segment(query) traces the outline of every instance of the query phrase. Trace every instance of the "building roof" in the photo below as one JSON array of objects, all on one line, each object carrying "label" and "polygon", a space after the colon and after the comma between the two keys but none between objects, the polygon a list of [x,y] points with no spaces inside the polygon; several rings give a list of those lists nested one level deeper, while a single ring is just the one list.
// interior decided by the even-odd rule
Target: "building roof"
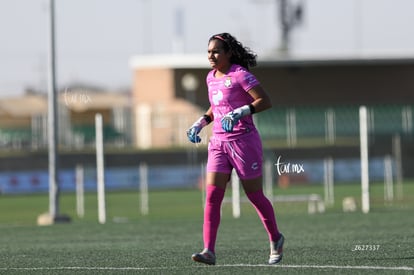
[{"label": "building roof", "polygon": [[[354,53],[310,55],[309,54],[283,55],[278,56],[274,55],[258,56],[258,67],[267,66],[281,67],[288,66],[321,66],[344,65],[387,65],[414,64],[414,52],[407,52],[403,53],[364,53],[356,54]],[[207,59],[207,54],[164,54],[160,55],[140,55],[132,56],[129,61],[130,67],[134,69],[151,68],[211,68]]]},{"label": "building roof", "polygon": [[26,96],[10,98],[5,98],[0,100],[0,115],[5,115],[6,114],[12,116],[21,117],[30,116],[38,114],[43,114],[47,113],[47,100],[45,96],[39,95],[24,95]]},{"label": "building roof", "polygon": [[131,101],[128,95],[124,93],[118,92],[101,92],[91,91],[83,89],[75,89],[71,90],[66,90],[59,95],[59,102],[67,107],[67,108],[76,112],[82,112],[91,109],[107,109],[120,108],[127,107],[131,105]]},{"label": "building roof", "polygon": [[[99,92],[82,89],[77,89],[73,90],[67,91],[59,94],[59,103],[67,108],[76,112],[80,112],[92,109],[110,109],[126,107],[130,106],[131,100],[127,94],[118,92]],[[47,96],[43,94],[27,94],[19,97],[3,98],[0,99],[0,115],[7,115],[17,117],[28,117],[41,114],[47,114],[48,106]]]},{"label": "building roof", "polygon": [[294,56],[266,57],[258,60],[258,66],[273,66],[277,67],[292,66],[314,66],[357,65],[391,65],[414,64],[414,52],[412,53],[393,53],[383,54],[376,53],[354,54],[338,54],[330,55],[326,54],[320,55],[314,55],[298,54]]}]

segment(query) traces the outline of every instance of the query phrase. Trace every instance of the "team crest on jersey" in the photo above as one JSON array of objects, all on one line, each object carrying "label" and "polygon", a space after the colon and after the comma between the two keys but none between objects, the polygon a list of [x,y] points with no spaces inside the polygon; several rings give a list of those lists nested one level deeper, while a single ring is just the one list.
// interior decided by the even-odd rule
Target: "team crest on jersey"
[{"label": "team crest on jersey", "polygon": [[232,84],[231,80],[231,77],[227,77],[224,83],[225,87],[229,88],[229,86],[230,88]]}]

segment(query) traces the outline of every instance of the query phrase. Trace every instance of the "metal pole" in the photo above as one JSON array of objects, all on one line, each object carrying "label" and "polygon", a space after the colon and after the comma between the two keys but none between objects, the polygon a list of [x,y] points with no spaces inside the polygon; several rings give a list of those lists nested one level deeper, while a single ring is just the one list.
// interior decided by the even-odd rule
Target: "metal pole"
[{"label": "metal pole", "polygon": [[58,127],[57,116],[56,81],[56,72],[55,49],[55,35],[54,0],[50,0],[50,23],[49,36],[50,40],[49,59],[49,71],[48,94],[48,139],[49,149],[48,153],[49,163],[49,213],[52,219],[55,219],[59,213],[59,195],[58,172],[58,156],[56,152],[58,142],[57,131]]},{"label": "metal pole", "polygon": [[273,203],[273,184],[272,169],[273,165],[270,160],[266,160],[264,163],[264,180],[265,192],[271,202]]},{"label": "metal pole", "polygon": [[231,178],[232,192],[232,207],[233,217],[235,218],[239,218],[241,214],[240,205],[240,182],[239,178],[236,173],[235,170],[233,170]]},{"label": "metal pole", "polygon": [[84,169],[82,165],[80,164],[79,163],[76,167],[75,173],[76,177],[76,208],[78,217],[83,218],[84,216]]},{"label": "metal pole", "polygon": [[395,160],[396,170],[396,195],[398,200],[402,200],[403,198],[403,176],[402,159],[401,142],[401,138],[399,134],[397,134],[393,137],[392,141],[393,151],[393,155]]},{"label": "metal pole", "polygon": [[333,158],[331,157],[327,157],[324,161],[324,179],[325,199],[325,203],[330,206],[333,206],[334,204],[334,167]]},{"label": "metal pole", "polygon": [[96,144],[96,150],[97,172],[97,185],[98,207],[98,219],[101,224],[106,224],[106,214],[105,191],[105,187],[104,164],[104,159],[103,136],[103,119],[101,114],[97,113],[95,116],[95,122]]},{"label": "metal pole", "polygon": [[149,206],[148,187],[148,168],[147,164],[145,162],[141,163],[139,168],[140,176],[140,189],[141,209],[141,214],[144,215],[148,215],[149,213]]},{"label": "metal pole", "polygon": [[361,178],[362,200],[362,209],[363,213],[369,213],[370,208],[369,187],[369,161],[368,156],[369,158],[368,149],[368,112],[366,106],[361,106],[359,110],[360,128],[360,144],[361,166]]},{"label": "metal pole", "polygon": [[390,155],[386,155],[384,158],[384,198],[385,202],[392,202],[394,198],[394,194],[393,189],[394,189],[393,178],[392,163],[392,159]]},{"label": "metal pole", "polygon": [[288,15],[288,1],[286,0],[280,0],[280,7],[279,5],[280,12],[281,34],[281,40],[280,51],[283,53],[287,53],[288,49],[289,49],[290,27]]}]

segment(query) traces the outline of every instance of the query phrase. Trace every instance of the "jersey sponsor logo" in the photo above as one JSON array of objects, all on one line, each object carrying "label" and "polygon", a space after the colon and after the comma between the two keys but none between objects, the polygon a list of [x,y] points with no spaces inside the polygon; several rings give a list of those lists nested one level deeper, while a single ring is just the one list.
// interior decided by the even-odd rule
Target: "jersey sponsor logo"
[{"label": "jersey sponsor logo", "polygon": [[259,163],[255,162],[251,165],[251,167],[253,170],[257,170],[258,168],[258,164]]},{"label": "jersey sponsor logo", "polygon": [[211,80],[209,81],[208,82],[208,86],[211,87],[219,85],[222,83],[222,80]]},{"label": "jersey sponsor logo", "polygon": [[216,90],[218,91],[213,91],[212,100],[215,105],[219,105],[220,102],[223,98],[223,94],[221,90]]}]

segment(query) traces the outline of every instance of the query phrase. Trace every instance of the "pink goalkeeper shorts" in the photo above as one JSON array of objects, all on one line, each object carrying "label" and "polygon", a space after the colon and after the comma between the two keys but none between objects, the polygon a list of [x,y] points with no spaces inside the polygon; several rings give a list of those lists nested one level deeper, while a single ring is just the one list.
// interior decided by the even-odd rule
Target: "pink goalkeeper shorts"
[{"label": "pink goalkeeper shorts", "polygon": [[261,140],[259,134],[255,131],[246,136],[244,136],[236,140],[226,141],[219,140],[213,136],[210,139],[208,147],[208,151],[207,172],[216,172],[230,174],[233,168],[235,169],[240,179],[244,180],[256,178],[262,176],[262,168],[263,156]]}]

